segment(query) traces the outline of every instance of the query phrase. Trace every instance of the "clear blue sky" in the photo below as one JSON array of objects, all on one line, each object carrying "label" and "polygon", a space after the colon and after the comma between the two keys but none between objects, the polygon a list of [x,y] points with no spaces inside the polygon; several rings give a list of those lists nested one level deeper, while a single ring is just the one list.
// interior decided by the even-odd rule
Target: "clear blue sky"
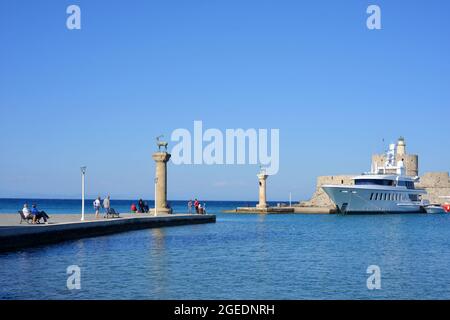
[{"label": "clear blue sky", "polygon": [[[358,0],[324,1],[245,0],[99,1],[41,1],[1,0],[0,6],[0,197],[80,197],[80,165],[88,165],[87,192],[90,196],[110,194],[115,198],[153,198],[154,164],[150,155],[155,150],[154,137],[162,133],[168,137],[175,128],[192,128],[194,120],[202,120],[206,128],[280,128],[280,172],[269,180],[268,198],[274,200],[286,200],[291,191],[295,200],[308,198],[314,190],[316,175],[358,173],[369,169],[371,153],[383,151],[382,138],[389,142],[401,135],[406,137],[408,151],[420,154],[420,171],[448,171],[450,155],[450,34],[450,1],[362,1]],[[257,197],[256,166],[177,166],[169,164],[169,199],[187,198],[253,200]],[[382,30],[372,32],[366,28],[366,9],[369,4],[378,4],[382,11]],[[66,7],[74,3],[81,7],[82,30],[66,29]]]}]

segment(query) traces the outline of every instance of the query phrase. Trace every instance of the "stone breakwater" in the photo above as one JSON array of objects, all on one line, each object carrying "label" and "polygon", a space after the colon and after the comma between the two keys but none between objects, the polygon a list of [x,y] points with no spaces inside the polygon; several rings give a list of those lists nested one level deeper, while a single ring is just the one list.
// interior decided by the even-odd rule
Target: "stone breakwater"
[{"label": "stone breakwater", "polygon": [[35,246],[82,238],[99,236],[141,229],[165,227],[209,223],[213,223],[217,220],[215,215],[204,215],[176,214],[153,216],[144,215],[140,216],[125,215],[121,218],[91,220],[80,222],[80,215],[69,215],[57,214],[52,216],[48,225],[44,224],[32,225],[25,222],[19,224],[20,218],[18,214],[0,214],[0,251],[10,251]]}]

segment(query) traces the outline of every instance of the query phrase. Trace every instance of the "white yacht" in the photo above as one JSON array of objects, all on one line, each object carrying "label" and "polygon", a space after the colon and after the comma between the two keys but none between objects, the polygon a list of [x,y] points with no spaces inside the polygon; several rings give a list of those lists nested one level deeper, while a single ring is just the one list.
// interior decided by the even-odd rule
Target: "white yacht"
[{"label": "white yacht", "polygon": [[[391,145],[387,155],[387,159],[385,167],[375,169],[371,172],[354,177],[354,185],[322,185],[323,189],[334,203],[339,213],[413,213],[424,212],[423,205],[421,201],[421,195],[426,194],[426,190],[416,189],[414,183],[418,181],[418,177],[409,177],[404,174],[405,173],[403,161],[398,161],[396,167],[393,163],[395,156],[395,146]],[[394,173],[388,173],[394,171]]]}]

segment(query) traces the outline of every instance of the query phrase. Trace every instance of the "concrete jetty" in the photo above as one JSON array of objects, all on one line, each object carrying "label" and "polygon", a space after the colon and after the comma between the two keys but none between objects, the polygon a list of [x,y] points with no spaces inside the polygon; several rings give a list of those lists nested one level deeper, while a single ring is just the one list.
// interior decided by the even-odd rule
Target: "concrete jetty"
[{"label": "concrete jetty", "polygon": [[140,229],[208,223],[213,223],[217,220],[215,215],[172,214],[158,214],[158,216],[154,216],[146,214],[121,214],[121,218],[102,219],[104,218],[96,219],[91,215],[87,215],[85,221],[80,221],[80,214],[52,214],[48,224],[38,224],[34,225],[23,222],[19,225],[20,217],[17,212],[16,214],[0,214],[0,252],[11,251],[34,246],[59,242],[63,241],[111,234]]},{"label": "concrete jetty", "polygon": [[280,213],[294,213],[294,208],[290,207],[272,207],[266,206],[268,207],[239,207],[233,210],[226,210],[222,212],[227,213],[255,213],[259,214]]},{"label": "concrete jetty", "polygon": [[294,206],[290,207],[270,207],[262,209],[253,207],[239,207],[235,209],[231,210],[223,210],[222,213],[237,213],[260,214],[335,214],[336,212],[335,208],[323,207],[309,207]]},{"label": "concrete jetty", "polygon": [[293,213],[302,214],[331,214],[336,213],[336,210],[332,207],[303,206],[295,205],[286,206],[286,205],[269,206],[267,202],[266,192],[267,184],[267,179],[269,176],[262,167],[260,171],[257,175],[259,186],[259,201],[257,205],[253,207],[238,207],[232,210],[223,210],[222,213],[236,213],[259,214],[295,214]]},{"label": "concrete jetty", "polygon": [[266,192],[267,186],[267,179],[269,176],[262,167],[260,171],[257,175],[259,187],[259,200],[258,204],[254,207],[239,207],[233,210],[225,210],[221,212],[226,213],[255,213],[259,214],[278,213],[294,213],[294,208],[290,207],[280,207],[282,206],[273,207],[268,205],[267,200]]}]

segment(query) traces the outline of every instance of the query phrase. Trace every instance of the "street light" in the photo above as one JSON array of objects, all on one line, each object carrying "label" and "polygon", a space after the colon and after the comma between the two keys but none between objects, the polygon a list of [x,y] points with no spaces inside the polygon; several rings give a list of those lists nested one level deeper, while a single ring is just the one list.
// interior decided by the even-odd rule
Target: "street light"
[{"label": "street light", "polygon": [[158,180],[157,176],[154,180],[155,184],[155,195],[154,200],[155,198],[154,203],[154,213],[155,211],[154,216],[158,215],[157,214],[157,186]]},{"label": "street light", "polygon": [[80,168],[82,176],[82,210],[81,221],[84,221],[85,219],[84,214],[85,216],[85,175],[87,167],[85,166],[84,166]]}]

